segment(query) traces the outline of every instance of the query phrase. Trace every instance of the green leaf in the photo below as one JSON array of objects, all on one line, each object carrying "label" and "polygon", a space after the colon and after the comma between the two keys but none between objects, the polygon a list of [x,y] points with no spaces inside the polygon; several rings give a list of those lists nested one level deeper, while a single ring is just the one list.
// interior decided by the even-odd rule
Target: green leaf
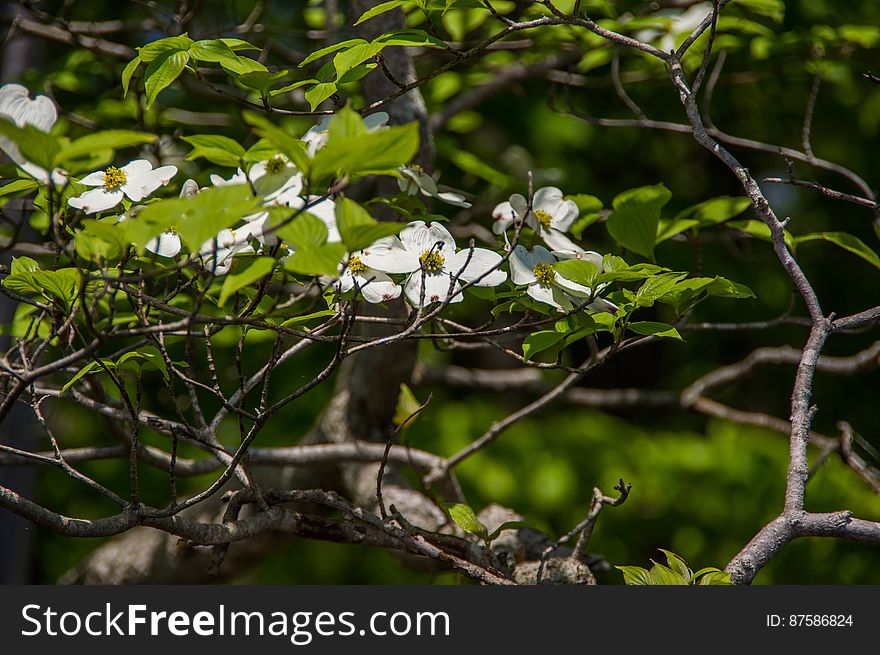
[{"label": "green leaf", "polygon": [[260,205],[260,199],[253,196],[248,185],[228,185],[205,189],[194,197],[163,200],[152,203],[141,210],[134,219],[123,222],[119,227],[125,233],[127,240],[142,250],[146,243],[173,226],[190,252],[196,252],[202,244],[211,239],[220,231],[233,225],[244,216],[256,212]]},{"label": "green leaf", "polygon": [[868,262],[876,268],[880,268],[880,256],[859,238],[845,232],[822,232],[809,234],[794,238],[795,245],[805,242],[819,240],[823,240],[832,243],[845,250],[856,255]]},{"label": "green leaf", "polygon": [[281,327],[289,327],[319,318],[322,318],[336,315],[337,311],[330,309],[325,309],[305,315],[292,317],[282,322]]},{"label": "green leaf", "polygon": [[400,383],[400,390],[394,414],[392,421],[395,426],[401,427],[418,412],[422,405],[415,396],[411,389],[405,383]]},{"label": "green leaf", "polygon": [[19,192],[32,190],[40,186],[37,182],[31,179],[18,179],[7,183],[0,187],[0,197],[4,197]]},{"label": "green leaf", "polygon": [[246,75],[250,73],[269,72],[265,65],[251,58],[235,54],[233,59],[223,59],[218,62],[225,71],[230,74],[236,76]]},{"label": "green leaf", "polygon": [[695,219],[682,219],[676,218],[674,219],[661,219],[658,223],[658,229],[655,242],[655,245],[665,241],[675,236],[692,228],[700,225],[699,221]]},{"label": "green leaf", "polygon": [[322,82],[315,85],[305,92],[305,98],[309,104],[311,111],[315,111],[320,104],[337,92],[338,88],[336,82]]},{"label": "green leaf", "polygon": [[649,321],[634,322],[629,324],[628,329],[637,334],[650,336],[667,337],[684,341],[676,328],[666,323]]},{"label": "green leaf", "polygon": [[[165,361],[161,354],[155,346],[147,346],[137,351],[132,351],[124,354],[117,360],[115,365],[118,370],[132,370],[140,372],[144,369],[151,369],[159,371],[167,382],[170,378]],[[173,362],[179,366],[188,366],[183,362]]]},{"label": "green leaf", "polygon": [[648,577],[650,585],[667,585],[674,586],[687,585],[688,581],[678,573],[669,567],[654,562],[654,565],[649,572]]},{"label": "green leaf", "polygon": [[522,347],[524,360],[528,361],[539,353],[555,346],[565,339],[566,333],[554,330],[543,330],[528,335],[524,340]]},{"label": "green leaf", "polygon": [[617,242],[628,249],[652,259],[661,210],[671,198],[671,193],[663,184],[630,189],[618,195],[613,202],[614,209],[607,221],[607,227],[610,234]]},{"label": "green leaf", "polygon": [[250,285],[271,272],[275,264],[275,259],[271,257],[258,257],[245,269],[239,273],[227,275],[223,283],[220,294],[218,304],[222,307],[231,295],[243,288]]},{"label": "green leaf", "polygon": [[221,38],[220,41],[221,41],[234,51],[243,50],[260,50],[261,48],[244,40],[236,38]]},{"label": "green leaf", "polygon": [[601,272],[593,262],[585,260],[577,260],[573,259],[560,261],[553,264],[553,268],[563,277],[571,281],[593,289],[596,287],[598,277]]},{"label": "green leaf", "polygon": [[739,215],[751,206],[751,202],[748,197],[740,196],[720,196],[687,208],[676,215],[675,220],[692,219],[698,221],[699,226],[708,226],[726,221]]},{"label": "green leaf", "polygon": [[[80,369],[61,389],[62,394],[83,377],[91,373],[103,371],[103,367],[96,361],[91,361]],[[110,367],[114,367],[113,363],[105,360],[104,363]]]},{"label": "green leaf", "polygon": [[480,522],[472,508],[468,505],[461,503],[451,504],[446,506],[447,511],[451,519],[461,528],[467,532],[474,534],[484,539],[488,539],[488,530],[485,525]]},{"label": "green leaf", "polygon": [[253,71],[242,74],[238,76],[238,81],[245,86],[255,89],[260,93],[261,97],[267,97],[270,93],[271,87],[276,83],[284,79],[289,75],[289,71],[285,70],[281,70],[274,73],[267,71]]},{"label": "green leaf", "polygon": [[268,94],[269,97],[274,97],[291,91],[306,85],[309,84],[313,84],[317,82],[317,80],[310,78],[311,79],[300,80],[276,89],[272,89]]},{"label": "green leaf", "polygon": [[414,4],[413,0],[391,0],[372,7],[363,13],[358,19],[354,25],[356,26],[365,21],[374,17],[403,6]]},{"label": "green leaf", "polygon": [[141,56],[137,56],[128,63],[124,68],[121,77],[121,81],[123,92],[123,97],[127,96],[128,91],[131,80],[134,74],[137,70],[142,62]]},{"label": "green leaf", "polygon": [[410,162],[418,150],[419,144],[419,126],[414,122],[406,125],[393,127],[355,137],[342,136],[331,130],[327,145],[317,152],[312,162],[312,180],[317,181],[331,176],[397,168]]},{"label": "green leaf", "polygon": [[146,107],[149,108],[153,103],[160,92],[171,84],[180,74],[184,69],[189,59],[189,55],[182,51],[171,51],[159,56],[150,62],[145,73]]},{"label": "green leaf", "polygon": [[321,246],[304,249],[299,249],[285,261],[285,268],[291,272],[312,275],[337,275],[340,263],[345,254],[345,246],[340,243],[329,243]]},{"label": "green leaf", "polygon": [[334,68],[338,79],[340,79],[353,68],[366,61],[372,59],[383,50],[385,44],[375,43],[363,43],[355,45],[339,52],[334,56],[333,61]]},{"label": "green leaf", "polygon": [[670,551],[660,548],[660,549],[666,556],[669,567],[677,573],[684,579],[689,582],[691,581],[694,575],[692,570],[687,566],[686,562],[674,553]]},{"label": "green leaf", "polygon": [[566,199],[574,201],[578,207],[580,215],[591,214],[601,211],[603,208],[603,202],[595,196],[586,194],[573,194],[575,195],[566,196]]},{"label": "green leaf", "polygon": [[306,211],[285,225],[277,229],[277,233],[283,240],[300,249],[307,249],[326,244],[328,232],[325,222]]},{"label": "green leaf", "polygon": [[82,137],[62,147],[56,158],[56,165],[62,165],[72,160],[93,155],[96,151],[109,150],[115,150],[154,142],[158,139],[157,135],[143,132],[124,130],[106,130]]},{"label": "green leaf", "polygon": [[[749,235],[767,242],[772,242],[772,238],[770,228],[764,223],[758,220],[753,220],[730,221],[726,223],[726,226],[732,228],[742,231]],[[784,229],[784,241],[787,247],[793,251],[796,245],[790,232]]]},{"label": "green leaf", "polygon": [[449,153],[449,157],[456,166],[467,173],[474,175],[494,185],[502,188],[509,187],[512,181],[509,176],[486,163],[484,159],[464,150],[454,150]]},{"label": "green leaf", "polygon": [[446,43],[422,30],[416,29],[406,29],[387,33],[380,36],[373,40],[372,45],[393,46],[433,46],[446,49],[448,47]]},{"label": "green leaf", "polygon": [[245,153],[244,148],[234,140],[228,137],[220,135],[196,135],[188,137],[182,137],[183,140],[193,146],[193,150],[187,154],[186,160],[194,160],[200,158],[204,158],[218,165],[234,167],[239,166]]},{"label": "green leaf", "polygon": [[304,59],[299,65],[300,68],[327,55],[340,50],[349,48],[354,46],[369,43],[363,39],[350,39],[348,40],[342,41],[320,49],[313,52]]},{"label": "green leaf", "polygon": [[605,272],[599,275],[597,279],[597,283],[605,283],[618,281],[622,282],[626,282],[649,278],[661,272],[667,271],[668,269],[652,264],[644,263],[640,263],[630,266],[622,258],[612,255],[607,255],[603,257],[603,269]]},{"label": "green leaf", "polygon": [[636,293],[635,300],[638,305],[642,307],[652,306],[654,302],[669,291],[681,280],[687,276],[687,273],[671,272],[667,272],[650,278],[645,281]]},{"label": "green leaf", "polygon": [[11,291],[24,296],[31,295],[41,295],[42,289],[36,282],[32,273],[24,272],[23,273],[11,274],[5,277],[0,284]]},{"label": "green leaf", "polygon": [[65,268],[49,271],[36,269],[32,270],[22,270],[20,266],[17,272],[12,273],[2,280],[3,286],[14,292],[24,295],[39,294],[48,299],[56,298],[65,309],[69,311],[77,296],[79,280],[79,274],[76,268]]},{"label": "green leaf", "polygon": [[524,521],[507,521],[498,526],[492,533],[487,536],[487,541],[494,541],[500,534],[506,530],[511,530],[526,527],[529,525]]},{"label": "green leaf", "polygon": [[5,136],[16,144],[25,160],[47,170],[51,170],[53,162],[60,148],[59,142],[57,138],[29,124],[19,127],[5,117],[0,117],[0,135]]},{"label": "green leaf", "polygon": [[625,585],[644,586],[651,584],[648,570],[642,567],[636,566],[614,566],[623,573]]},{"label": "green leaf", "polygon": [[10,270],[11,274],[16,274],[32,272],[40,269],[39,264],[31,258],[24,256],[19,257],[14,257],[11,263]]},{"label": "green leaf", "polygon": [[701,585],[726,586],[732,585],[729,573],[718,570],[708,572],[700,576],[698,584]]},{"label": "green leaf", "polygon": [[168,55],[175,52],[188,50],[194,43],[186,34],[161,39],[150,43],[137,49],[141,60],[148,63],[153,61],[158,58]]},{"label": "green leaf", "polygon": [[349,252],[354,252],[362,249],[374,243],[380,238],[398,234],[406,225],[401,223],[383,222],[377,222],[361,205],[345,197],[336,200],[336,215],[337,225],[343,242]]},{"label": "green leaf", "polygon": [[212,40],[201,40],[194,43],[190,47],[188,51],[192,58],[201,61],[220,63],[227,62],[234,66],[239,58],[227,43],[220,39]]},{"label": "green leaf", "polygon": [[124,230],[119,229],[119,224],[116,215],[100,219],[86,219],[81,222],[82,229],[76,230],[75,243],[78,254],[85,259],[91,260],[98,259],[116,259],[129,250],[130,244]]}]

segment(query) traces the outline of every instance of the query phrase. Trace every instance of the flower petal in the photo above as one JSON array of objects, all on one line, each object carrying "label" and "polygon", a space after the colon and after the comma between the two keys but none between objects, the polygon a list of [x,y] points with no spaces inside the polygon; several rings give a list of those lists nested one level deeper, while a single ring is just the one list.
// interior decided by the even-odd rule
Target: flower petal
[{"label": "flower petal", "polygon": [[116,206],[122,200],[124,195],[120,189],[108,191],[100,187],[88,190],[79,196],[70,198],[68,202],[70,206],[81,210],[88,214],[98,213],[109,209]]},{"label": "flower petal", "polygon": [[200,189],[197,182],[192,179],[187,179],[183,184],[179,196],[181,198],[190,198],[195,197],[199,193]]},{"label": "flower petal", "polygon": [[166,185],[177,172],[177,166],[165,166],[149,171],[142,174],[129,177],[128,181],[122,188],[125,194],[133,201],[139,201],[148,196],[161,186]]},{"label": "flower petal", "polygon": [[493,219],[492,230],[496,235],[503,234],[515,220],[517,215],[510,202],[506,201],[499,204],[493,209],[492,214]]},{"label": "flower petal", "polygon": [[453,237],[445,227],[438,223],[431,223],[426,225],[423,221],[414,221],[402,230],[399,236],[400,240],[406,249],[417,256],[432,249],[436,251],[439,243],[439,253],[446,259],[451,259],[455,253],[455,243]]},{"label": "flower petal", "polygon": [[556,292],[553,287],[541,284],[537,282],[528,286],[527,290],[527,294],[534,299],[540,302],[550,305],[559,309],[563,308],[559,297],[561,294]]},{"label": "flower petal", "polygon": [[474,282],[474,286],[493,287],[502,284],[507,278],[507,273],[499,268],[503,258],[498,254],[490,250],[480,248],[464,249],[458,252],[443,268],[452,275],[458,275],[460,280],[467,282]]},{"label": "flower petal", "polygon": [[549,212],[549,208],[559,203],[563,198],[563,193],[558,187],[543,187],[535,191],[533,198],[533,209],[543,209]]},{"label": "flower petal", "polygon": [[594,264],[601,273],[603,266],[603,256],[594,251],[586,251],[577,247],[577,250],[559,250],[555,249],[551,252],[560,260],[579,260],[588,261]]},{"label": "flower petal", "polygon": [[121,168],[121,169],[129,180],[149,172],[153,169],[152,163],[146,159],[138,159],[130,162]]},{"label": "flower petal", "polygon": [[219,175],[213,174],[209,176],[210,181],[213,186],[221,186],[237,184],[243,184],[247,182],[247,177],[242,169],[238,168],[236,173],[231,178],[227,180]]},{"label": "flower petal", "polygon": [[99,186],[103,186],[105,181],[105,171],[101,170],[89,174],[82,178],[79,182],[81,184],[94,187]]},{"label": "flower petal", "polygon": [[364,117],[363,120],[364,124],[368,131],[373,131],[386,125],[390,118],[388,113],[379,111]]},{"label": "flower petal", "polygon": [[394,299],[401,296],[402,288],[381,271],[369,270],[359,273],[353,275],[353,282],[356,282],[360,290],[360,294],[363,299],[370,303],[379,303]]},{"label": "flower petal", "polygon": [[614,314],[619,310],[618,306],[608,300],[601,298],[599,298],[591,304],[587,305],[587,309],[594,312],[606,312]]},{"label": "flower petal", "polygon": [[[576,254],[584,251],[581,247],[568,238],[563,232],[551,227],[550,229],[540,229],[539,233],[541,238],[551,251]],[[574,257],[565,257],[569,259]]]},{"label": "flower petal", "polygon": [[458,193],[446,191],[447,192],[438,192],[433,196],[451,205],[464,208],[468,208],[472,206],[472,204],[466,200],[464,196]]},{"label": "flower petal", "polygon": [[0,87],[0,113],[8,117],[18,126],[31,125],[44,132],[48,132],[57,120],[57,110],[53,102],[46,96],[40,95],[31,100],[29,91],[26,87],[16,84],[7,84]]},{"label": "flower petal", "polygon": [[528,207],[528,202],[526,198],[520,194],[514,194],[510,196],[509,203],[516,214],[520,217],[524,216]]},{"label": "flower petal", "polygon": [[[443,302],[449,294],[452,278],[446,274],[426,274],[421,271],[417,271],[410,275],[406,282],[405,289],[406,297],[413,306],[418,307],[422,296],[422,287],[424,281],[424,305],[426,306],[435,302]],[[460,291],[460,284],[456,281],[453,286],[453,294],[450,303],[457,303],[462,301],[463,297]]]},{"label": "flower petal", "polygon": [[590,288],[572,281],[562,276],[557,273],[555,280],[556,284],[568,292],[583,297],[589,297],[593,291]]},{"label": "flower petal", "polygon": [[[24,161],[18,165],[25,173],[43,183],[48,184],[50,177],[47,171],[43,168],[30,162]],[[63,177],[59,178],[56,172],[61,169],[56,169],[53,171],[52,180],[54,184],[63,184],[65,180]]]},{"label": "flower petal", "polygon": [[159,256],[172,258],[178,255],[181,249],[181,242],[179,237],[176,233],[166,232],[151,240],[145,245],[145,249]]},{"label": "flower petal", "polygon": [[361,259],[368,267],[388,273],[410,273],[420,269],[420,262],[418,256],[406,249],[400,240],[395,236],[391,236],[380,239],[373,244],[363,250]]}]

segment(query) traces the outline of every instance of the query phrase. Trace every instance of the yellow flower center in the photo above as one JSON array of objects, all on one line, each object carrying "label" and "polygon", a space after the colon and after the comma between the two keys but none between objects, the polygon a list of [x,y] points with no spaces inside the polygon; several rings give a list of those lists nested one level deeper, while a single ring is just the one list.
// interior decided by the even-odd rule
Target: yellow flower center
[{"label": "yellow flower center", "polygon": [[537,263],[532,271],[539,282],[544,285],[550,285],[555,280],[556,276],[555,270],[553,269],[552,265],[544,263]]},{"label": "yellow flower center", "polygon": [[356,256],[352,256],[349,260],[348,265],[349,270],[353,273],[360,273],[366,271],[368,267],[364,264],[360,258]]},{"label": "yellow flower center", "polygon": [[445,259],[443,255],[433,250],[429,250],[422,253],[419,258],[424,270],[430,273],[436,273],[442,270]]},{"label": "yellow flower center", "polygon": [[287,165],[287,161],[281,155],[277,155],[267,160],[266,164],[265,169],[267,173],[278,173],[284,170]]},{"label": "yellow flower center", "polygon": [[116,167],[111,166],[105,170],[103,180],[103,188],[107,191],[114,191],[119,189],[126,184],[127,180],[126,172]]},{"label": "yellow flower center", "polygon": [[546,229],[548,229],[551,227],[552,217],[549,213],[541,209],[539,209],[534,212],[536,218],[540,225]]}]

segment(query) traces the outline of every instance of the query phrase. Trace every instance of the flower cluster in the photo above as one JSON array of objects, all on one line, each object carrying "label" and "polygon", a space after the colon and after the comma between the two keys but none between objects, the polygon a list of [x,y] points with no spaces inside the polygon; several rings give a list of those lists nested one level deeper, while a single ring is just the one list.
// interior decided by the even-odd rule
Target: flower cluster
[{"label": "flower cluster", "polygon": [[[590,301],[589,309],[614,312],[616,306],[595,296],[595,291],[564,278],[554,266],[557,261],[574,258],[590,260],[602,269],[601,255],[582,249],[566,235],[578,216],[578,206],[555,187],[539,188],[530,201],[516,193],[493,210],[493,232],[504,236],[509,253],[506,257],[486,248],[458,247],[450,231],[438,222],[412,221],[395,236],[382,237],[364,249],[344,255],[335,278],[320,278],[341,293],[353,292],[368,302],[378,303],[404,296],[413,307],[462,302],[465,286],[495,287],[505,283],[509,274],[501,268],[507,263],[513,284],[522,287],[533,300],[566,311]],[[305,211],[325,224],[328,244],[343,242],[336,221],[336,204],[332,198],[307,195],[302,173],[281,153],[244,169],[239,168],[229,179],[211,174],[210,185],[248,184],[261,194],[262,209],[241,219],[238,226],[225,229],[203,243],[192,257],[215,275],[226,275],[237,255],[277,252],[279,236],[269,223],[271,207],[282,206]],[[69,206],[91,216],[118,210],[117,221],[136,220],[145,200],[172,180],[179,170],[173,165],[156,166],[148,159],[136,159],[120,167],[113,166],[84,176],[77,182],[89,189],[68,199]],[[18,85],[0,87],[0,116],[20,127],[27,124],[47,132],[57,120],[57,108],[43,95],[31,101],[27,89]],[[471,206],[460,194],[439,190],[434,179],[416,165],[397,169],[401,192],[418,193],[462,208]],[[174,226],[145,244],[146,250],[161,258],[176,258],[184,248]],[[0,147],[26,174],[49,184],[50,174],[26,160],[14,142],[0,136]],[[328,117],[305,133],[302,140],[312,156],[327,144],[330,121]],[[506,232],[515,225],[518,233],[527,225],[548,248],[536,244],[530,251],[518,244],[511,251]],[[380,112],[364,118],[367,131],[385,130],[389,115]],[[202,191],[193,179],[182,184],[180,198],[193,198]],[[295,250],[284,243],[287,254]]]}]

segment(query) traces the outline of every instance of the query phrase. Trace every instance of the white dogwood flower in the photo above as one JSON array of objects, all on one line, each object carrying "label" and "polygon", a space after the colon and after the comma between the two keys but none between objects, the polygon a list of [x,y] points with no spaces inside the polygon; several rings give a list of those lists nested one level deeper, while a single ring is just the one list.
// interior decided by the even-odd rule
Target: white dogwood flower
[{"label": "white dogwood flower", "polygon": [[371,268],[363,262],[364,252],[360,251],[351,254],[345,263],[340,266],[341,272],[334,286],[341,294],[357,288],[360,297],[370,303],[379,303],[391,300],[401,296],[401,287],[384,272]]},{"label": "white dogwood flower", "polygon": [[492,251],[480,248],[469,248],[458,251],[452,235],[439,223],[426,224],[421,220],[408,225],[399,235],[381,239],[365,250],[361,259],[368,267],[391,274],[402,273],[410,274],[406,282],[404,291],[410,303],[418,307],[423,300],[425,304],[439,302],[451,296],[449,302],[459,302],[463,299],[459,280],[486,287],[497,286],[507,279],[507,273],[497,269],[502,260],[501,256]]},{"label": "white dogwood flower", "polygon": [[[558,261],[550,251],[539,245],[530,250],[518,244],[514,249],[510,256],[511,278],[514,284],[527,287],[526,293],[533,299],[559,309],[570,310],[592,296],[592,289],[574,282],[560,275],[552,265]],[[586,307],[593,311],[615,311],[618,307],[600,297]]]},{"label": "white dogwood flower", "polygon": [[249,179],[252,184],[268,174],[288,173],[289,177],[276,189],[265,196],[265,205],[287,205],[299,196],[303,188],[303,177],[285,157],[279,154],[267,160],[255,163],[249,170],[247,176],[242,169],[238,168],[235,174],[228,180],[217,174],[211,174],[209,178],[213,186],[222,186],[238,184],[247,184]]},{"label": "white dogwood flower", "polygon": [[[528,201],[521,194],[514,194],[510,199],[511,206],[518,216],[525,216],[525,222],[532,227],[550,248],[557,249],[557,244],[565,246],[568,241],[564,235],[578,217],[579,211],[577,205],[574,201],[564,199],[562,191],[555,187],[543,187],[534,193],[531,210],[527,215]],[[561,236],[565,241],[560,241]]]},{"label": "white dogwood flower", "polygon": [[154,169],[150,161],[139,158],[120,168],[112,166],[102,171],[93,172],[82,179],[80,183],[94,188],[69,200],[70,206],[82,210],[88,214],[98,213],[115,207],[127,196],[130,200],[137,202],[147,197],[160,187],[166,185],[177,172],[177,167],[172,165],[164,166]]},{"label": "white dogwood flower", "polygon": [[[7,84],[0,87],[0,118],[5,118],[19,127],[30,125],[44,132],[48,132],[57,120],[58,115],[56,107],[47,96],[40,95],[31,100],[28,88],[17,84]],[[45,184],[49,183],[50,177],[46,170],[26,160],[17,144],[5,135],[0,135],[0,149],[27,174]],[[65,175],[60,169],[55,169],[52,174],[52,181],[58,184],[63,183]]]},{"label": "white dogwood flower", "polygon": [[204,266],[218,276],[227,274],[233,264],[233,257],[237,254],[243,254],[254,253],[254,249],[248,244],[248,239],[246,235],[236,230],[222,229],[214,239],[207,240],[199,249],[199,255]]}]

